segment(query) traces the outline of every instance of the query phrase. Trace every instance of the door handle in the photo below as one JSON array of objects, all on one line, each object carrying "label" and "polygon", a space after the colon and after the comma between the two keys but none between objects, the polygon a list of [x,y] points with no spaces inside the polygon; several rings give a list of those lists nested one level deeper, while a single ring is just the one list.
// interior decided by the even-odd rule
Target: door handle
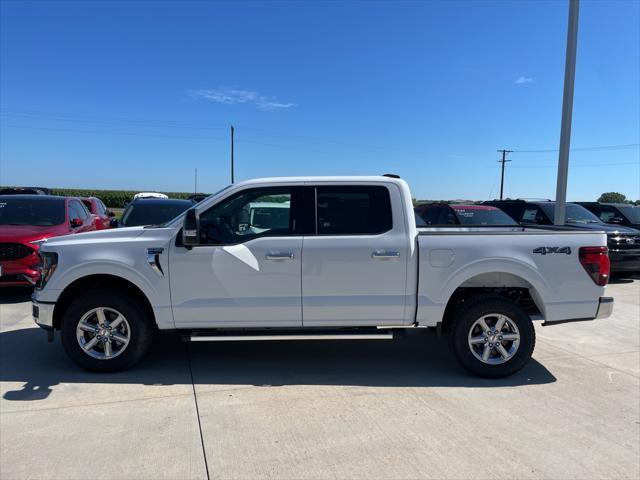
[{"label": "door handle", "polygon": [[268,260],[290,260],[294,259],[294,254],[291,252],[268,252],[265,257]]},{"label": "door handle", "polygon": [[372,254],[372,258],[381,259],[386,259],[399,258],[400,256],[400,252],[396,251],[379,250],[375,250]]}]

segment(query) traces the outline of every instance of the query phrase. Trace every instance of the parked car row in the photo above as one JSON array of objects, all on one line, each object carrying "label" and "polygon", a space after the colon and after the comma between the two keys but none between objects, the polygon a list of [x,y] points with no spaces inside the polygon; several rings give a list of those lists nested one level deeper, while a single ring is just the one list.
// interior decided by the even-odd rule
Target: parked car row
[{"label": "parked car row", "polygon": [[[40,244],[47,238],[124,226],[155,225],[169,221],[194,204],[192,200],[177,200],[144,193],[129,204],[123,214],[121,222],[117,220],[113,214],[98,197],[68,197],[48,195],[47,190],[38,188],[19,188],[4,189],[5,195],[0,195],[0,286],[32,286],[36,284],[40,275],[38,268]],[[27,190],[31,194],[23,194]]]},{"label": "parked car row", "polygon": [[[565,226],[574,229],[583,230],[604,231],[607,235],[609,252],[611,263],[611,271],[615,273],[628,272],[640,272],[640,229],[640,207],[624,204],[603,204],[595,202],[567,203],[565,215]],[[530,226],[534,225],[547,226],[554,224],[555,202],[548,200],[534,200],[510,199],[486,201],[479,205],[440,204],[436,203],[417,205],[415,211],[420,220],[418,226],[442,226],[449,225],[484,226],[491,225],[498,226],[519,225]]]}]

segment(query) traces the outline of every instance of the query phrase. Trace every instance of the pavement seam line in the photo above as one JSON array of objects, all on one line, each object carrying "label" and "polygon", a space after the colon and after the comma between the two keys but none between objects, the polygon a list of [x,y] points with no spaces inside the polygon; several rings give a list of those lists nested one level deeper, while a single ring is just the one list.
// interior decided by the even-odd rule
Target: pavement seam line
[{"label": "pavement seam line", "polygon": [[210,477],[206,452],[204,443],[201,423],[198,403],[192,367],[190,345],[187,341],[186,347],[188,363],[192,387],[197,419],[201,445],[204,461],[207,480],[210,480]]},{"label": "pavement seam line", "polygon": [[30,413],[34,412],[58,410],[64,409],[79,408],[112,405],[122,403],[139,402],[168,399],[171,398],[185,397],[191,395],[188,393],[183,393],[184,394],[161,395],[163,396],[146,397],[131,399],[110,401],[108,402],[102,402],[85,404],[71,405],[65,405],[57,407],[50,407],[30,409],[20,410],[0,410],[0,415],[19,413]]}]

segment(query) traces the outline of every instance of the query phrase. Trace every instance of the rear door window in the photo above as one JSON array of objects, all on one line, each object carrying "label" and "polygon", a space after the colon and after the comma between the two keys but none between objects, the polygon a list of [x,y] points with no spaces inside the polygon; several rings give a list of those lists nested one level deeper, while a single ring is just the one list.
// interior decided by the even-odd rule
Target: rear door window
[{"label": "rear door window", "polygon": [[392,229],[393,223],[392,219],[390,195],[388,189],[383,186],[320,186],[316,188],[316,230],[318,235],[356,235],[379,234]]}]

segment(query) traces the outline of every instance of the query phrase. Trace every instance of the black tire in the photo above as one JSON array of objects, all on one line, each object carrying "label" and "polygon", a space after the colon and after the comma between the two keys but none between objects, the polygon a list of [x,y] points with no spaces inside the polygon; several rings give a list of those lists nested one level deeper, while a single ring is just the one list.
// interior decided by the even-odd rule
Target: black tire
[{"label": "black tire", "polygon": [[[153,324],[137,301],[124,293],[113,290],[103,290],[99,291],[90,291],[77,298],[67,309],[63,315],[61,325],[61,337],[63,346],[68,356],[78,365],[87,370],[95,372],[115,372],[127,370],[139,361],[147,352],[152,342],[155,331]],[[129,329],[129,342],[116,357],[108,359],[101,359],[95,358],[86,353],[80,345],[76,334],[76,330],[79,322],[86,313],[98,307],[105,307],[121,313],[126,319]]]},{"label": "black tire", "polygon": [[[521,306],[503,297],[492,296],[478,298],[462,305],[455,314],[452,327],[449,332],[449,338],[450,344],[459,362],[469,371],[479,376],[491,378],[499,378],[506,377],[515,373],[524,367],[531,357],[535,346],[535,329],[529,316]],[[490,314],[499,314],[508,317],[518,329],[520,337],[519,344],[512,357],[503,363],[497,364],[488,364],[475,356],[469,344],[470,331],[475,322],[482,317]],[[492,355],[498,356],[499,352],[491,350]],[[504,343],[508,347],[510,343]],[[484,349],[484,345],[478,348]]]}]

